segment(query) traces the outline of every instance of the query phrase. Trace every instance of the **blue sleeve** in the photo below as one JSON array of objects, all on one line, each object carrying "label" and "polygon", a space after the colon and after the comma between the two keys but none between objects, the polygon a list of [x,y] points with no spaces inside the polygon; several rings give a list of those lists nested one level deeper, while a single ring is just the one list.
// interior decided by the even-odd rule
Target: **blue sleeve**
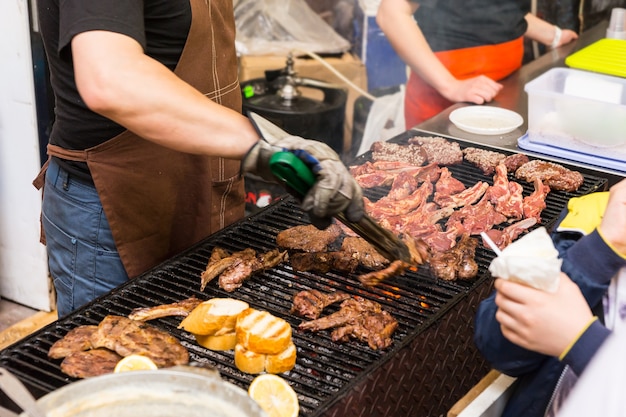
[{"label": "blue sleeve", "polygon": [[[590,306],[595,307],[602,299],[608,288],[611,279],[626,262],[609,248],[596,231],[582,238],[580,233],[565,232],[553,234],[553,240],[558,251],[563,260],[562,269],[580,288]],[[492,367],[505,374],[516,377],[535,370],[549,357],[545,355],[522,348],[510,342],[502,335],[499,324],[495,318],[496,309],[495,292],[480,303],[475,318],[475,328],[474,341],[477,347]],[[584,351],[585,345],[581,345],[575,360],[586,364],[596,351]]]},{"label": "blue sleeve", "polygon": [[563,359],[563,362],[569,365],[576,375],[580,375],[595,354],[611,333],[611,331],[602,325],[599,321],[595,321],[580,337]]}]

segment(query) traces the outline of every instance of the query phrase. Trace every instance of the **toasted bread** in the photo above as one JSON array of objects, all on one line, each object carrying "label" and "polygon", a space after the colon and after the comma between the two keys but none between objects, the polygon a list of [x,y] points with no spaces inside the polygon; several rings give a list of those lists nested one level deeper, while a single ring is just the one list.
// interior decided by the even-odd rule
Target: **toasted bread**
[{"label": "toasted bread", "polygon": [[270,373],[275,374],[286,372],[290,370],[295,366],[296,358],[296,348],[294,344],[290,343],[288,347],[283,351],[277,354],[273,355],[266,355],[265,364],[265,368],[266,372]]},{"label": "toasted bread", "polygon": [[241,371],[246,373],[255,374],[262,373],[265,369],[266,355],[247,350],[243,345],[237,343],[235,347],[234,361],[237,368]]},{"label": "toasted bread", "polygon": [[196,335],[222,335],[234,332],[235,327],[238,315],[249,307],[248,303],[231,298],[214,298],[200,304],[192,310],[190,314],[182,320],[178,327]]},{"label": "toasted bread", "polygon": [[232,350],[235,348],[236,342],[236,333],[234,332],[218,335],[195,335],[196,341],[199,345],[211,350],[219,351]]},{"label": "toasted bread", "polygon": [[277,354],[284,351],[288,347],[291,342],[292,330],[290,324],[284,320],[273,315],[269,312],[248,308],[239,314],[236,323],[235,329],[237,337],[237,343],[242,345],[246,349],[257,353],[270,354]]}]

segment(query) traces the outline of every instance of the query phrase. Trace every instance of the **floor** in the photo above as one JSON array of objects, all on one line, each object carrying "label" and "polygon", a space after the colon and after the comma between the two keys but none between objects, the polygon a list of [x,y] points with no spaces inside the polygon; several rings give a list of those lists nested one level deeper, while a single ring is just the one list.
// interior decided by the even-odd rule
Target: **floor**
[{"label": "floor", "polygon": [[0,299],[0,331],[3,331],[12,326],[35,315],[38,311],[20,304],[4,299]]}]

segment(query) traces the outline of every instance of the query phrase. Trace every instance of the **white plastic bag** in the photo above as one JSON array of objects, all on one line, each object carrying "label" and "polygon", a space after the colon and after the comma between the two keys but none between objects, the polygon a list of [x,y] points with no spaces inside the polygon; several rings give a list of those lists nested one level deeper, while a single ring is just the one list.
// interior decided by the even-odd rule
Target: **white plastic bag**
[{"label": "white plastic bag", "polygon": [[236,47],[239,55],[286,55],[290,52],[296,50],[318,53],[340,53],[348,51],[350,47],[349,42],[338,34],[315,12],[308,5],[304,0],[237,0],[234,11],[237,32],[236,39]]},{"label": "white plastic bag", "polygon": [[360,147],[356,155],[360,155],[370,150],[371,145],[377,141],[385,141],[405,131],[404,103],[405,91],[405,85],[400,85],[399,91],[395,93],[382,96],[375,99],[368,114]]}]

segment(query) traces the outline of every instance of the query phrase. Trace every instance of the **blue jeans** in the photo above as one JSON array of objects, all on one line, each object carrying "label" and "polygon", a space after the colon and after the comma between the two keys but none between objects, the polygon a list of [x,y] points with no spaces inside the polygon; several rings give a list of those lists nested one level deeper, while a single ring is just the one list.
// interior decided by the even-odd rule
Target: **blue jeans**
[{"label": "blue jeans", "polygon": [[42,222],[46,237],[49,268],[57,295],[57,309],[59,317],[65,316],[85,304],[126,282],[128,278],[114,243],[111,231],[96,190],[93,185],[75,179],[51,159],[46,175],[42,212]]}]

